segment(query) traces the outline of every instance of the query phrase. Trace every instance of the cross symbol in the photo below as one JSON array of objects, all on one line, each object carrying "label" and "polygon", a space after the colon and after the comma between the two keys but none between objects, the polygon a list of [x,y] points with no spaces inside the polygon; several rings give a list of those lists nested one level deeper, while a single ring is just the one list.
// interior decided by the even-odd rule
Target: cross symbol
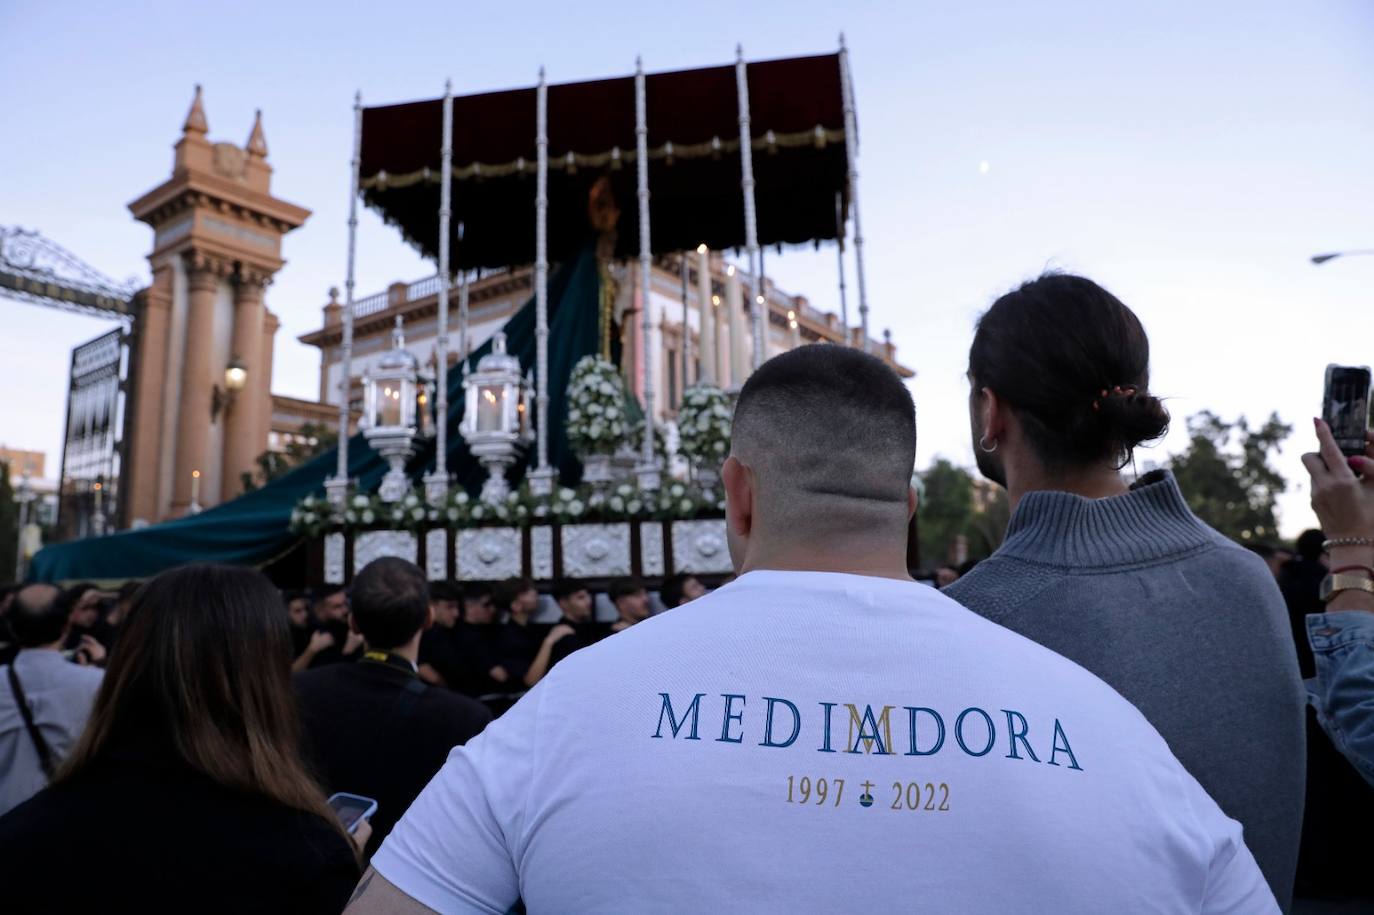
[{"label": "cross symbol", "polygon": [[863,783],[864,793],[867,794],[871,793],[871,789],[874,785],[870,781],[866,781]]}]

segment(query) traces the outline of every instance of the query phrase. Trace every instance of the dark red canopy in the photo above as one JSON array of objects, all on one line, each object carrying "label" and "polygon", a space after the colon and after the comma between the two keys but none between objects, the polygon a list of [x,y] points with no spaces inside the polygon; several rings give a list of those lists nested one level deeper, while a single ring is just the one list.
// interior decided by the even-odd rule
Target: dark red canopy
[{"label": "dark red canopy", "polygon": [[[646,84],[652,248],[657,253],[692,249],[703,242],[715,249],[743,246],[745,240],[739,147],[738,100],[734,65],[647,75]],[[845,192],[847,169],[839,54],[747,64],[759,243],[798,243],[836,238],[835,194]],[[453,98],[453,268],[501,267],[533,262],[535,233],[536,89],[530,88]],[[566,259],[593,233],[588,216],[588,192],[602,174],[609,179],[619,211],[617,255],[638,254],[634,78],[628,77],[548,86],[549,185],[548,234],[550,260]],[[442,99],[364,109],[360,171],[363,197],[427,256],[437,258]],[[463,243],[456,241],[459,221],[466,225]]]}]

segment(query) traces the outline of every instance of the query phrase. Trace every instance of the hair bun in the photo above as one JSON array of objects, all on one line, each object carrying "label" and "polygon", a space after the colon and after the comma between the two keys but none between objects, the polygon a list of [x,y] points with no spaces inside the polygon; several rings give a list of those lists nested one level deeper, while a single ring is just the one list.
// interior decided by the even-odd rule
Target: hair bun
[{"label": "hair bun", "polygon": [[1101,421],[1107,428],[1119,452],[1125,455],[1139,445],[1156,441],[1166,435],[1170,422],[1170,414],[1160,399],[1148,392],[1127,388],[1111,392],[1096,403],[1096,409]]}]

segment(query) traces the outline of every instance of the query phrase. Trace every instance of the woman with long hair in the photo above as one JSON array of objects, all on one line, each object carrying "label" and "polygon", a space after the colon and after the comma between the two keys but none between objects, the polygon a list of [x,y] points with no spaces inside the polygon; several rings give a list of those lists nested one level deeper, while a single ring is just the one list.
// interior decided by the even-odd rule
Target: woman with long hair
[{"label": "woman with long hair", "polygon": [[299,758],[297,717],[289,681],[290,641],[282,599],[267,578],[254,570],[193,564],[163,573],[146,584],[135,597],[84,733],[50,787],[0,820],[0,884],[5,912],[54,911],[340,912],[358,876],[356,851]]}]

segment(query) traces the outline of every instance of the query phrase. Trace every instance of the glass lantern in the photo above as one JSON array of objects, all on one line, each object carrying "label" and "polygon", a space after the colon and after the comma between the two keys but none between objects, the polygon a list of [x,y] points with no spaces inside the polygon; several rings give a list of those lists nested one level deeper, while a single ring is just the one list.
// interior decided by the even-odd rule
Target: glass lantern
[{"label": "glass lantern", "polygon": [[477,369],[465,378],[465,410],[460,430],[471,451],[488,471],[488,477],[483,486],[482,499],[492,503],[505,499],[510,490],[505,475],[507,468],[514,464],[520,447],[528,444],[532,437],[531,404],[528,385],[522,374],[518,359],[507,353],[505,335],[499,332],[493,339],[492,350],[478,362]]},{"label": "glass lantern", "polygon": [[405,463],[414,453],[414,441],[420,430],[417,425],[421,410],[421,400],[428,388],[428,378],[421,374],[418,359],[405,348],[402,318],[398,315],[392,337],[392,348],[363,376],[363,394],[364,410],[360,425],[368,442],[391,465],[378,491],[384,501],[392,502],[400,499],[409,491],[410,485],[404,470]]}]

